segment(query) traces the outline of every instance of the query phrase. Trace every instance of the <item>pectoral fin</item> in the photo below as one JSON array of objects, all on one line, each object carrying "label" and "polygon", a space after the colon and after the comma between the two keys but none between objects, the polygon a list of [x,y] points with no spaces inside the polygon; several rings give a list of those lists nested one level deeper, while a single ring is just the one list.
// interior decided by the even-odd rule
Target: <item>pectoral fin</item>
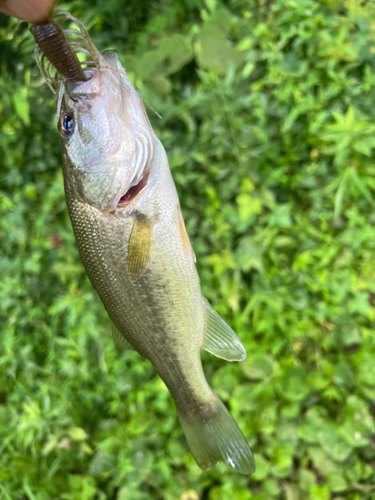
[{"label": "pectoral fin", "polygon": [[144,271],[148,264],[150,256],[150,249],[153,219],[149,219],[139,213],[136,217],[132,230],[129,242],[128,251],[128,272],[129,278],[133,281],[137,279]]},{"label": "pectoral fin", "polygon": [[117,328],[111,320],[111,328],[114,341],[117,349],[120,350],[134,350],[134,349],[131,345]]},{"label": "pectoral fin", "polygon": [[203,341],[201,348],[220,358],[222,358],[228,361],[243,361],[246,357],[246,352],[241,342],[235,333],[212,307],[208,301],[204,299],[206,308],[205,309],[206,318],[205,331]]}]

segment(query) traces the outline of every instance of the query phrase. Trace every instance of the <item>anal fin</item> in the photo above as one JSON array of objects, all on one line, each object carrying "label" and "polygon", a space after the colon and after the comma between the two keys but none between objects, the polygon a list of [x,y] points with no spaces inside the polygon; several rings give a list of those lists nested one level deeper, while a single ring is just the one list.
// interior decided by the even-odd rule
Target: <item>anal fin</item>
[{"label": "anal fin", "polygon": [[205,306],[205,312],[206,316],[205,331],[203,341],[201,348],[220,358],[230,361],[243,361],[246,357],[246,352],[241,342],[235,333],[226,323],[222,318],[212,307],[208,301],[204,298]]},{"label": "anal fin", "polygon": [[118,350],[135,350],[122,334],[117,328],[112,321],[111,322],[110,320],[112,333],[115,345]]}]

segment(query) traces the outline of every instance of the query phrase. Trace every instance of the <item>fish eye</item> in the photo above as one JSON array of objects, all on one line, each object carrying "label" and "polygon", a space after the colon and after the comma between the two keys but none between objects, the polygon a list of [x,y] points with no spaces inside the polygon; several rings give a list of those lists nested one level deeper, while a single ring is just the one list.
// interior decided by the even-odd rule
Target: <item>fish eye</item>
[{"label": "fish eye", "polygon": [[60,119],[58,129],[60,133],[60,135],[64,138],[69,138],[73,135],[75,127],[75,123],[74,116],[70,113],[64,113]]}]

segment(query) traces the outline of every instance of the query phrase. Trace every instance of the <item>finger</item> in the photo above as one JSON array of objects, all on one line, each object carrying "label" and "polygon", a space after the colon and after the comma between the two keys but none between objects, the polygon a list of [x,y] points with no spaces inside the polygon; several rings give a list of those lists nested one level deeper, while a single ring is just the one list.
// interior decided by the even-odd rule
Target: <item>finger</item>
[{"label": "finger", "polygon": [[41,22],[47,19],[51,14],[57,0],[0,0],[0,12],[27,22],[34,23]]}]

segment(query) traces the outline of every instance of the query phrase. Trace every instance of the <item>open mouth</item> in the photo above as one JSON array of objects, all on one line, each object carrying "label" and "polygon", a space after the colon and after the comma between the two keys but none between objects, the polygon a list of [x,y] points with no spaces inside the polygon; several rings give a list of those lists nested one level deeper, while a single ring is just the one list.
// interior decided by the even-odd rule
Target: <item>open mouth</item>
[{"label": "open mouth", "polygon": [[141,179],[136,185],[130,187],[126,193],[122,196],[118,202],[118,205],[125,206],[123,205],[128,205],[143,189],[146,186],[150,172],[146,172]]}]

